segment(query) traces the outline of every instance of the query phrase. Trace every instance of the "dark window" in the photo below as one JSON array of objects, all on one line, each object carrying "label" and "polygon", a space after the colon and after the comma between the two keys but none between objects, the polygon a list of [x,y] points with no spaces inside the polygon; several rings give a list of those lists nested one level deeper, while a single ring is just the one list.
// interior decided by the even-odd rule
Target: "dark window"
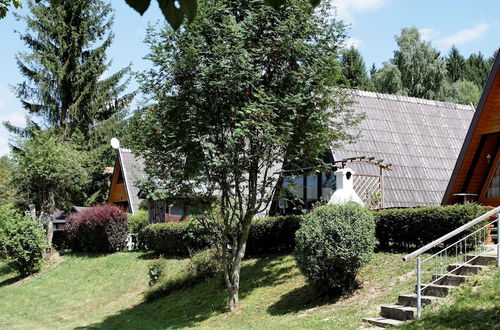
[{"label": "dark window", "polygon": [[117,183],[123,183],[124,181],[124,180],[121,169],[119,166],[118,171]]}]

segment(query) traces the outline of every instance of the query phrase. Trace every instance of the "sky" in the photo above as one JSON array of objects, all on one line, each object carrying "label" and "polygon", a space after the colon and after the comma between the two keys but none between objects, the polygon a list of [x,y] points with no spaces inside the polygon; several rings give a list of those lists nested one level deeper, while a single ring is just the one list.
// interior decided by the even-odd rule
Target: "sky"
[{"label": "sky", "polygon": [[[379,67],[392,56],[397,47],[394,38],[405,27],[415,27],[419,29],[424,39],[428,41],[443,54],[447,54],[451,46],[455,45],[464,56],[479,52],[489,57],[500,45],[500,20],[498,16],[500,9],[500,1],[495,0],[334,0],[333,5],[337,7],[336,16],[350,26],[347,44],[358,48],[364,58],[367,68],[373,63]],[[141,71],[147,69],[149,64],[143,57],[149,52],[143,42],[146,29],[151,22],[164,21],[156,2],[152,1],[147,12],[142,17],[126,5],[124,0],[112,0],[112,6],[115,11],[115,19],[113,29],[115,36],[114,41],[108,52],[108,57],[112,62],[110,74],[131,63],[134,71]],[[16,54],[27,50],[15,31],[24,31],[26,25],[14,18],[13,12],[23,15],[27,13],[26,5],[21,9],[11,9],[6,18],[0,20],[0,121],[8,120],[15,125],[22,126],[25,121],[26,112],[22,108],[12,91],[12,87],[24,81],[16,65]],[[0,129],[0,156],[9,153],[8,141],[11,137],[2,125]],[[129,86],[129,90],[135,90],[138,84],[133,80]]]}]

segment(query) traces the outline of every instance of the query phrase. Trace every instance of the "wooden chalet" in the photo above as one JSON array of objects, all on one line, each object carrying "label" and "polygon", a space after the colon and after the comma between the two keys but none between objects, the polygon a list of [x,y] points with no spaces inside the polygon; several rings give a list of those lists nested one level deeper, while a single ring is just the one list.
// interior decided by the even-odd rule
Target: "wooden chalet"
[{"label": "wooden chalet", "polygon": [[465,201],[473,201],[490,206],[500,206],[500,56],[497,55],[489,75],[475,113],[469,128],[441,204],[452,204]]}]

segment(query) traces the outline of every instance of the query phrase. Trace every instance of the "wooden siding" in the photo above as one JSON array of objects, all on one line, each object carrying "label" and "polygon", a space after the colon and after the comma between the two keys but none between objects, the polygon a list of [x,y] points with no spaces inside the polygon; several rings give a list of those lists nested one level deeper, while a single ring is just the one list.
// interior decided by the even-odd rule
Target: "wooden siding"
[{"label": "wooden siding", "polygon": [[108,203],[114,203],[127,202],[128,200],[126,189],[125,182],[118,183],[119,173],[122,171],[118,157],[117,157],[114,168],[111,185],[110,192],[108,199]]},{"label": "wooden siding", "polygon": [[[459,202],[461,198],[454,197],[453,194],[458,193],[470,193],[480,195],[483,190],[484,185],[488,184],[487,179],[492,169],[491,164],[499,152],[500,140],[500,74],[497,69],[500,63],[500,58],[496,58],[490,78],[492,80],[488,90],[488,83],[483,93],[484,102],[478,106],[476,115],[469,129],[468,135],[470,138],[468,145],[464,144],[463,148],[465,148],[463,158],[457,162],[455,170],[456,172],[451,181],[445,198],[443,204],[451,204]],[[491,205],[491,202],[480,197],[479,202],[494,206],[498,205]],[[486,156],[489,154],[492,158],[489,164]]]}]

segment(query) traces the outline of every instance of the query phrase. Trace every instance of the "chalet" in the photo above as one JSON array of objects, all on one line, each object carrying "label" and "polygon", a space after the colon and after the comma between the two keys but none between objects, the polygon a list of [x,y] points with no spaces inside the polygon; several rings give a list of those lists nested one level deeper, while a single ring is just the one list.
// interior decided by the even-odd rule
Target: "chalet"
[{"label": "chalet", "polygon": [[451,204],[468,200],[491,206],[500,206],[500,56],[497,56],[492,67],[472,121],[470,125],[463,145],[461,149],[450,180],[441,204]]},{"label": "chalet", "polygon": [[[352,91],[352,96],[354,111],[366,114],[366,119],[352,132],[361,134],[355,143],[332,149],[324,161],[331,163],[333,169],[349,165],[357,173],[354,178],[354,188],[361,198],[366,198],[374,192],[381,195],[378,208],[439,205],[442,200],[462,144],[474,113],[474,108],[470,106],[401,96],[359,91]],[[117,155],[108,202],[123,205],[132,213],[136,212],[141,201],[137,196],[138,190],[133,181],[145,177],[142,167],[144,163],[127,149],[119,149]],[[336,187],[331,173],[313,173],[313,174],[294,176],[294,188],[298,197],[304,199],[305,205],[311,205],[315,202],[330,195]],[[167,210],[165,220],[174,221],[182,215],[182,209],[172,207]],[[267,213],[274,214],[281,207],[280,203],[275,203]]]}]

